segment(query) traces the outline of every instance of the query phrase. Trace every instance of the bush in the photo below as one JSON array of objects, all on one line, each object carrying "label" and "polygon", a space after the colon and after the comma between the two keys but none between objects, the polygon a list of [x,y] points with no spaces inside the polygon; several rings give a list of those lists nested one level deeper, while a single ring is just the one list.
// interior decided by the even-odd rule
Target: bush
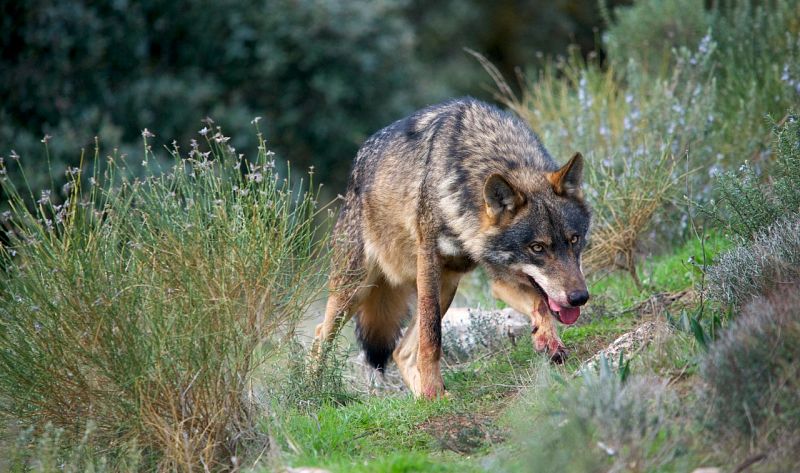
[{"label": "bush", "polygon": [[665,75],[674,63],[673,50],[684,48],[693,48],[707,32],[711,22],[710,14],[706,11],[703,0],[675,0],[671,1],[651,0],[640,0],[629,6],[621,6],[614,9],[613,14],[608,11],[607,7],[603,8],[606,22],[610,28],[603,36],[603,44],[607,51],[609,61],[616,69],[624,69],[629,61],[636,63],[645,71],[660,76]]},{"label": "bush", "polygon": [[7,471],[41,473],[64,472],[74,473],[83,472],[92,472],[103,473],[116,471],[123,472],[133,472],[138,470],[141,465],[141,454],[135,443],[118,449],[113,456],[109,456],[103,447],[95,444],[94,434],[95,426],[90,421],[79,439],[68,438],[63,429],[47,424],[36,433],[32,427],[27,429],[18,435],[15,443],[3,449],[3,466]]},{"label": "bush", "polygon": [[549,374],[541,374],[536,384],[527,390],[521,404],[512,412],[515,420],[511,423],[515,433],[510,452],[504,460],[504,471],[530,471],[533,464],[538,472],[557,472],[655,471],[668,465],[675,471],[689,470],[681,463],[681,427],[673,420],[678,408],[676,395],[668,390],[664,380],[645,376],[632,376],[625,381],[604,362],[599,373],[586,371],[581,378],[568,382]]},{"label": "bush", "polygon": [[723,303],[741,307],[754,298],[765,293],[787,287],[787,281],[791,281],[800,277],[800,217],[795,216],[776,222],[758,235],[753,242],[741,245],[723,254],[715,265],[709,268],[707,275],[707,289],[709,296]]},{"label": "bush", "polygon": [[741,241],[747,241],[784,216],[800,214],[800,119],[792,114],[787,116],[784,122],[775,126],[773,148],[776,155],[774,165],[770,166],[770,182],[762,182],[753,165],[745,162],[736,173],[732,172],[722,173],[715,182],[716,192],[720,200],[711,204],[703,210]]},{"label": "bush", "polygon": [[[711,407],[708,424],[721,437],[732,437],[742,444],[767,453],[768,471],[794,471],[800,464],[797,453],[800,443],[800,405],[798,401],[800,366],[797,362],[800,357],[800,293],[778,288],[766,296],[758,298],[746,306],[740,316],[712,347],[702,369],[702,376],[707,384],[706,398]],[[800,277],[784,281],[787,287],[798,287]]]},{"label": "bush", "polygon": [[60,203],[56,192],[43,192],[30,212],[20,192],[5,179],[3,188],[13,198],[2,222],[11,244],[0,249],[3,271],[0,275],[0,408],[23,424],[40,428],[49,423],[62,430],[67,443],[76,443],[88,420],[94,424],[93,438],[108,452],[134,442],[142,449],[147,465],[178,470],[226,465],[245,444],[257,407],[249,394],[252,370],[276,351],[280,337],[289,332],[321,284],[326,256],[315,222],[316,196],[275,173],[274,162],[259,134],[259,156],[250,164],[234,153],[218,128],[207,133],[206,146],[194,143],[187,156],[174,149],[174,166],[151,175],[148,171],[157,161],[147,142],[151,135],[145,129],[144,179],[130,178],[130,167],[122,157],[109,157],[105,175],[98,174],[100,151],[96,148],[94,173],[83,177],[84,169],[69,169],[68,197]]},{"label": "bush", "polygon": [[725,160],[737,159],[740,163],[743,157],[756,161],[760,156],[768,155],[770,124],[764,117],[784,117],[788,109],[797,107],[800,93],[800,3],[795,0],[771,0],[767,2],[753,2],[749,0],[726,0],[717,3],[712,12],[712,37],[717,46],[711,71],[717,78],[716,116],[720,117],[714,151],[723,155]]},{"label": "bush", "polygon": [[714,107],[707,112],[716,119],[710,150],[705,156],[710,164],[718,155],[723,162],[739,156],[758,156],[763,153],[769,129],[763,118],[768,115],[781,117],[787,109],[795,105],[800,88],[800,43],[797,39],[800,32],[800,3],[794,0],[775,0],[763,3],[746,0],[729,0],[715,2],[707,11],[700,0],[659,1],[655,0],[639,0],[629,7],[617,7],[612,14],[605,9],[605,15],[609,28],[603,37],[609,65],[620,71],[632,63],[652,77],[669,77],[677,59],[675,53],[685,49],[692,49],[703,41],[715,46],[711,59],[702,65],[705,74],[716,81]]}]

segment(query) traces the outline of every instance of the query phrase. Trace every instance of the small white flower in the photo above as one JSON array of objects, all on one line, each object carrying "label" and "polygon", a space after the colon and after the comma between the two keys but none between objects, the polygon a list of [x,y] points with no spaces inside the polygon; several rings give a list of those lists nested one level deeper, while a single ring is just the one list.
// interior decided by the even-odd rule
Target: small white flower
[{"label": "small white flower", "polygon": [[45,134],[43,138],[40,141],[45,144],[49,142],[49,141],[52,137],[51,135],[47,134]]},{"label": "small white flower", "polygon": [[150,138],[156,136],[146,128],[142,131],[142,133],[141,134],[143,138]]},{"label": "small white flower", "polygon": [[42,190],[40,199],[37,200],[37,203],[41,204],[50,203],[51,190]]},{"label": "small white flower", "polygon": [[254,120],[251,120],[251,124],[255,125],[256,124],[263,118],[261,116],[257,116],[252,119]]},{"label": "small white flower", "polygon": [[706,34],[701,40],[698,46],[698,53],[704,55],[708,53],[710,49],[711,38],[712,39],[710,34]]},{"label": "small white flower", "polygon": [[203,136],[206,136],[207,134],[210,130],[206,127],[204,126],[200,131],[199,129],[198,133]]}]

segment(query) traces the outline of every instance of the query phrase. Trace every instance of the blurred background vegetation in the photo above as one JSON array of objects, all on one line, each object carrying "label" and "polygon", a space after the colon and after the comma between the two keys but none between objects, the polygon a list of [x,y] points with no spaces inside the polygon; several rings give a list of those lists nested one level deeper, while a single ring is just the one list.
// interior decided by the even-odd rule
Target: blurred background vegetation
[{"label": "blurred background vegetation", "polygon": [[[800,0],[637,0],[633,2],[534,0],[465,1],[303,0],[162,2],[14,1],[0,1],[0,356],[0,471],[241,471],[277,471],[286,465],[317,464],[341,471],[526,471],[535,463],[548,471],[691,471],[712,464],[724,471],[799,471],[800,222]],[[356,391],[337,359],[318,377],[309,376],[301,333],[326,276],[329,199],[342,189],[356,148],[370,133],[421,106],[465,93],[498,102],[530,123],[557,160],[580,149],[587,161],[585,194],[594,211],[591,243],[583,259],[592,287],[591,312],[561,334],[575,354],[564,368],[538,367],[531,345],[526,343],[444,370],[452,400],[420,404],[402,394],[379,397]],[[472,423],[485,446],[446,456],[434,423],[457,424],[476,413],[512,433],[499,444]],[[578,377],[581,362],[621,334],[634,334],[651,323],[659,327],[651,346]],[[464,288],[464,299],[482,304],[491,298],[480,275]],[[324,194],[298,180],[312,164]],[[294,165],[291,178],[271,150]]]},{"label": "blurred background vegetation", "polygon": [[[565,54],[569,44],[577,44],[583,55],[593,52],[603,19],[596,0],[508,0],[496,1],[347,0],[141,1],[38,0],[0,3],[0,155],[7,156],[13,148],[30,166],[45,162],[41,138],[50,134],[49,151],[55,173],[78,163],[81,148],[93,148],[96,135],[107,149],[118,148],[121,153],[141,154],[141,132],[145,127],[156,134],[156,147],[176,141],[186,149],[207,115],[226,128],[236,149],[253,153],[255,146],[250,120],[262,115],[261,126],[270,147],[301,169],[313,165],[333,196],[343,189],[351,161],[360,143],[372,132],[422,106],[466,93],[488,99],[486,72],[462,48],[468,47],[486,55],[508,77],[514,77],[517,66],[534,70],[545,58]],[[46,172],[30,177],[35,190],[45,186]]]}]

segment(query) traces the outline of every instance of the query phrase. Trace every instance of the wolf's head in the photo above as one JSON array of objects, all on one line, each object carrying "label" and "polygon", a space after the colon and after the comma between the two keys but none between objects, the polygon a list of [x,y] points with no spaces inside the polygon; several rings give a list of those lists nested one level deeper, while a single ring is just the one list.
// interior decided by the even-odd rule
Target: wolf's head
[{"label": "wolf's head", "polygon": [[580,307],[588,301],[589,295],[581,267],[581,253],[585,246],[590,223],[590,211],[583,199],[581,188],[583,161],[581,154],[575,154],[566,165],[556,171],[535,176],[522,182],[518,177],[493,174],[486,179],[483,191],[485,210],[483,225],[486,231],[481,261],[493,277],[533,286],[546,300],[550,309],[559,321],[566,324],[573,324],[580,314]]}]

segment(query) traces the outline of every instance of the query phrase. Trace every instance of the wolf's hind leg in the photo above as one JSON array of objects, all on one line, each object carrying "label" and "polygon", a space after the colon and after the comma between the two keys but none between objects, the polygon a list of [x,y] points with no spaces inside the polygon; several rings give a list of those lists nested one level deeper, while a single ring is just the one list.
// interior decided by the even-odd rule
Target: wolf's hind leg
[{"label": "wolf's hind leg", "polygon": [[409,315],[410,299],[414,292],[413,284],[392,285],[380,276],[362,303],[357,318],[356,335],[370,365],[382,372],[397,343],[403,324]]},{"label": "wolf's hind leg", "polygon": [[[416,312],[404,335],[393,354],[393,358],[405,383],[415,396],[419,397],[422,393],[420,374],[417,365],[417,358],[419,347],[419,326],[417,313]],[[444,272],[441,279],[442,285],[440,296],[440,310],[443,318],[452,302],[462,275],[458,273]]]},{"label": "wolf's hind leg", "polygon": [[365,268],[356,274],[333,274],[330,283],[330,293],[327,300],[324,320],[315,328],[315,337],[311,352],[312,362],[318,364],[333,340],[347,321],[352,317],[372,289],[372,280]]},{"label": "wolf's hind leg", "polygon": [[495,280],[492,284],[492,294],[506,303],[517,311],[527,315],[531,318],[532,326],[532,339],[534,347],[537,351],[547,353],[553,362],[558,363],[565,362],[567,351],[563,343],[559,338],[554,318],[548,308],[547,303],[533,288],[514,283],[510,283],[503,281]]}]

